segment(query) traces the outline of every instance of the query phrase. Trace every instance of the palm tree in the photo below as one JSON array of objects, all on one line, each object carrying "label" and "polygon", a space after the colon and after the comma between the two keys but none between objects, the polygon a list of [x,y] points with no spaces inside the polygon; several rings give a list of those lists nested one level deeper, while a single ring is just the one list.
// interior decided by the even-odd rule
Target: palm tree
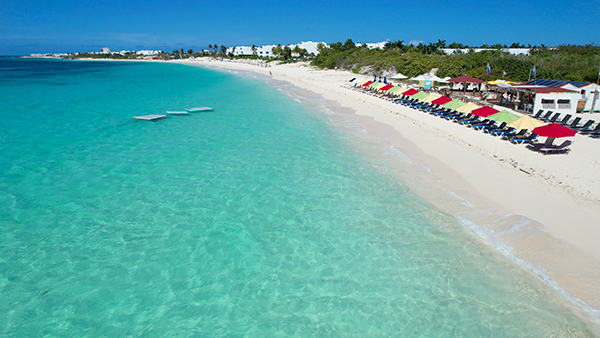
[{"label": "palm tree", "polygon": [[195,53],[194,52],[193,49],[188,49],[187,54],[191,55]]},{"label": "palm tree", "polygon": [[281,54],[283,52],[283,48],[282,48],[281,44],[278,44],[278,45],[272,48],[272,51],[273,55],[277,56]]},{"label": "palm tree", "polygon": [[253,55],[255,55],[256,57],[257,46],[253,44],[251,47],[251,48]]},{"label": "palm tree", "polygon": [[302,49],[297,45],[292,49],[292,53],[296,54],[299,57],[303,56],[301,55],[302,53]]}]

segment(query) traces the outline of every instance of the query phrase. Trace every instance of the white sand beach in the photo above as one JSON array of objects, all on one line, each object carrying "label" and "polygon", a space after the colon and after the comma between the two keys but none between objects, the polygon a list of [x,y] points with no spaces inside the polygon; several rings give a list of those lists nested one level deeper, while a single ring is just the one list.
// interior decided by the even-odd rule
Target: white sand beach
[{"label": "white sand beach", "polygon": [[[523,145],[515,145],[492,136],[401,105],[340,86],[358,76],[349,72],[330,70],[318,70],[303,63],[263,67],[253,64],[205,59],[181,62],[232,71],[248,71],[258,73],[268,78],[271,72],[273,80],[287,81],[299,88],[313,92],[323,97],[329,109],[350,111],[369,135],[385,140],[409,158],[413,164],[430,169],[428,174],[400,174],[404,183],[425,200],[458,219],[471,229],[483,241],[505,249],[506,253],[548,281],[589,306],[593,317],[599,314],[592,309],[600,309],[600,199],[600,140],[581,135],[573,137],[572,151],[566,155],[544,155],[530,151]],[[584,118],[599,119],[589,115]]]}]

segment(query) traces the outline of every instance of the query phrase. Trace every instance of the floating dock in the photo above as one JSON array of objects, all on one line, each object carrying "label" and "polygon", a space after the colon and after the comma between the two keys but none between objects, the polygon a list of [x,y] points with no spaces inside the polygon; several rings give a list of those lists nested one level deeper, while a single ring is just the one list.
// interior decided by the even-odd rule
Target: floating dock
[{"label": "floating dock", "polygon": [[186,115],[190,113],[187,111],[166,111],[166,114],[171,115]]},{"label": "floating dock", "polygon": [[152,114],[148,114],[150,115],[134,116],[133,117],[134,119],[145,120],[149,121],[156,120],[166,117],[168,115]]},{"label": "floating dock", "polygon": [[193,107],[191,108],[185,108],[186,111],[191,112],[198,112],[211,111],[214,109],[210,107]]}]

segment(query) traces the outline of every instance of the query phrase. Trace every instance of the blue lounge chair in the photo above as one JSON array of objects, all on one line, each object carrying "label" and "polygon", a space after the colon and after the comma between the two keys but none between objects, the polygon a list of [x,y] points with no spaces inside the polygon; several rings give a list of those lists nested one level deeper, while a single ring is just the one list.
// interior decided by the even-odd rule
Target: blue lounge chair
[{"label": "blue lounge chair", "polygon": [[552,117],[547,120],[546,121],[546,122],[551,123],[555,122],[558,118],[560,115],[560,113],[555,113]]},{"label": "blue lounge chair", "polygon": [[533,142],[533,141],[539,136],[534,133],[530,133],[532,134],[526,137],[510,137],[509,140],[512,143],[518,144],[529,143]]},{"label": "blue lounge chair", "polygon": [[506,128],[506,122],[502,122],[500,125],[496,125],[494,124],[490,126],[484,127],[482,128],[485,133],[489,133],[494,130],[502,130]]},{"label": "blue lounge chair", "polygon": [[489,131],[490,134],[494,136],[500,136],[509,134],[515,131],[515,129],[511,127],[507,128],[501,129],[498,129]]},{"label": "blue lounge chair", "polygon": [[466,113],[464,118],[456,119],[452,122],[460,123],[461,124],[465,124],[469,122],[475,121],[479,119],[479,117],[473,115],[467,114]]},{"label": "blue lounge chair", "polygon": [[589,127],[596,122],[593,120],[589,120],[582,126],[578,126],[570,127],[570,128],[578,131],[579,132],[588,131],[590,130]]},{"label": "blue lounge chair", "polygon": [[[471,127],[478,130],[484,130],[489,128],[493,128],[495,124],[495,121],[490,121],[486,123],[476,124],[472,124]],[[504,125],[506,125],[505,122]]]},{"label": "blue lounge chair", "polygon": [[553,112],[552,111],[548,111],[545,115],[537,117],[537,119],[544,121],[547,121],[550,117]]},{"label": "blue lounge chair", "polygon": [[573,122],[570,122],[572,123],[566,126],[570,128],[575,128],[577,125],[578,127],[578,125],[582,118],[580,117],[576,117]]},{"label": "blue lounge chair", "polygon": [[571,114],[567,114],[562,120],[556,122],[564,126],[566,126],[568,122],[572,116]]},{"label": "blue lounge chair", "polygon": [[503,139],[508,140],[513,137],[520,137],[524,136],[527,132],[527,130],[526,129],[522,129],[518,132],[507,133],[503,135],[502,136]]},{"label": "blue lounge chair", "polygon": [[585,130],[581,130],[578,132],[584,135],[589,135],[593,134],[600,133],[600,123],[598,123],[595,128],[590,128]]}]

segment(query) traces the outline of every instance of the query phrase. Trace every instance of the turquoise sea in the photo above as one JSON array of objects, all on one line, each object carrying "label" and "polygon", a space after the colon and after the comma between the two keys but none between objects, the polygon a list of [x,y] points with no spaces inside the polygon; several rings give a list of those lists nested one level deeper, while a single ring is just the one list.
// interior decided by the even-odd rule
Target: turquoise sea
[{"label": "turquoise sea", "polygon": [[[454,219],[431,206],[408,189],[383,164],[375,166],[351,145],[361,141],[331,125],[329,115],[316,104],[294,99],[260,79],[178,64],[152,63],[71,61],[0,58],[0,337],[593,337],[599,334],[571,313],[566,301],[540,279],[479,242]],[[183,109],[190,106],[212,106],[213,112],[173,116],[154,122],[133,120],[131,116]]]}]

